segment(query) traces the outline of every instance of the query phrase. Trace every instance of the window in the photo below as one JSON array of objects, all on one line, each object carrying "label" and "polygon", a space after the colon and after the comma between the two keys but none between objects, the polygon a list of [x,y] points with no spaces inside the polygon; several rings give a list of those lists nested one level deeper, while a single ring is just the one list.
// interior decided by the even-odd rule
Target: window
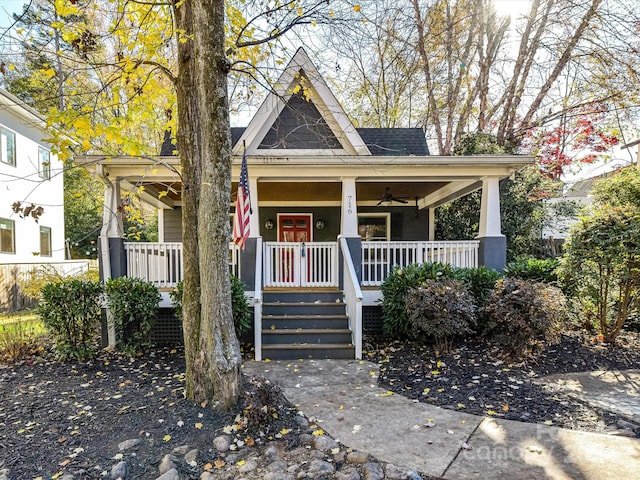
[{"label": "window", "polygon": [[390,213],[382,213],[380,214],[374,214],[358,215],[358,231],[361,238],[366,241],[389,241],[390,237]]},{"label": "window", "polygon": [[39,164],[39,173],[41,178],[49,180],[51,175],[50,172],[50,151],[46,150],[39,146],[38,152]]},{"label": "window", "polygon": [[16,165],[15,140],[15,134],[12,132],[1,127],[0,128],[0,162],[14,166]]},{"label": "window", "polygon": [[0,253],[15,253],[15,228],[14,221],[0,218]]},{"label": "window", "polygon": [[52,256],[51,233],[51,228],[49,227],[40,226],[40,255],[48,257]]}]

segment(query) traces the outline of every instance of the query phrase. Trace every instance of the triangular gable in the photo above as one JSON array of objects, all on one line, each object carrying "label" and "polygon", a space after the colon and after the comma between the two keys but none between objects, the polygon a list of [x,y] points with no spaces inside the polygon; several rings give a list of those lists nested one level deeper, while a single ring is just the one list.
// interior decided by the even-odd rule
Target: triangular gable
[{"label": "triangular gable", "polygon": [[[329,152],[337,154],[360,155],[372,155],[333,94],[304,50],[300,47],[256,113],[234,148],[234,153],[240,155],[243,151],[243,145],[246,144],[247,154],[254,155],[283,155],[296,154]],[[310,148],[296,148],[305,134],[308,139]],[[292,146],[287,145],[288,129],[296,128],[296,135],[291,135]],[[297,125],[293,124],[301,118],[305,119]]]}]

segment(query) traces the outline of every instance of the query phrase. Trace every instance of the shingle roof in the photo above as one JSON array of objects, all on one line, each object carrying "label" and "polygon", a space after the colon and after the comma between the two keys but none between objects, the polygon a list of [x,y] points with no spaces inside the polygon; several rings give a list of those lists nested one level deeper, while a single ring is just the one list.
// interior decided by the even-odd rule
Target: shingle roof
[{"label": "shingle roof", "polygon": [[[430,155],[423,130],[419,128],[358,128],[357,130],[366,145],[369,149],[372,155],[379,156],[426,156]],[[169,132],[165,132],[165,136],[160,153],[161,156],[173,156],[176,148],[171,142],[171,136]],[[231,127],[232,145],[237,143],[246,127]]]}]

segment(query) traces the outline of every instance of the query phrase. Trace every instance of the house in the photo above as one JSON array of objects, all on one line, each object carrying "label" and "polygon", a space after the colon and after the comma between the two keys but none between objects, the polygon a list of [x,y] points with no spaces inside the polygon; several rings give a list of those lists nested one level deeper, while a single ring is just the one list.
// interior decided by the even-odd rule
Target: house
[{"label": "house", "polygon": [[47,135],[46,121],[39,113],[11,94],[0,88],[0,311],[12,310],[29,305],[29,301],[20,296],[18,281],[24,272],[44,264],[57,264],[65,260],[64,204],[62,164],[51,151],[51,147],[44,139]]},{"label": "house", "polygon": [[[487,265],[502,270],[506,256],[506,240],[500,229],[499,181],[534,159],[523,156],[498,156],[448,157],[430,156],[421,129],[356,129],[303,49],[298,50],[246,128],[232,129],[234,158],[233,179],[238,179],[242,156],[246,149],[251,197],[250,238],[242,253],[230,244],[230,268],[244,280],[255,314],[255,358],[362,357],[362,330],[379,318],[380,285],[393,266],[426,261],[448,262],[460,266]],[[181,167],[168,137],[158,158],[140,158],[87,156],[77,161],[104,179],[108,186],[105,197],[105,217],[111,220],[102,237],[104,271],[111,276],[129,275],[143,277],[162,287],[172,287],[181,277],[181,183],[174,170]],[[473,241],[434,242],[436,207],[478,189],[482,189],[482,203],[478,238]],[[121,219],[107,212],[117,212],[121,189],[144,185],[142,198],[159,209],[159,244],[123,242]],[[230,222],[234,203],[230,198]]]}]

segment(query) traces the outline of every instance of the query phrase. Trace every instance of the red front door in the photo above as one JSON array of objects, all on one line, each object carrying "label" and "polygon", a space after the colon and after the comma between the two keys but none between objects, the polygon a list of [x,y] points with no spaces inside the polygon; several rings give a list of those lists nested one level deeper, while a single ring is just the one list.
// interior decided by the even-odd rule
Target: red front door
[{"label": "red front door", "polygon": [[[278,234],[280,242],[295,243],[304,243],[311,240],[311,214],[304,215],[280,215],[278,218]],[[292,282],[296,277],[295,269],[299,269],[299,259],[296,259],[296,249],[290,248],[286,248],[282,251],[280,260],[281,264],[281,281],[288,282]],[[304,258],[304,246],[302,246],[301,254]]]},{"label": "red front door", "polygon": [[295,242],[299,243],[311,241],[311,214],[306,214],[304,215],[280,215],[278,218],[278,232],[280,242]]}]

